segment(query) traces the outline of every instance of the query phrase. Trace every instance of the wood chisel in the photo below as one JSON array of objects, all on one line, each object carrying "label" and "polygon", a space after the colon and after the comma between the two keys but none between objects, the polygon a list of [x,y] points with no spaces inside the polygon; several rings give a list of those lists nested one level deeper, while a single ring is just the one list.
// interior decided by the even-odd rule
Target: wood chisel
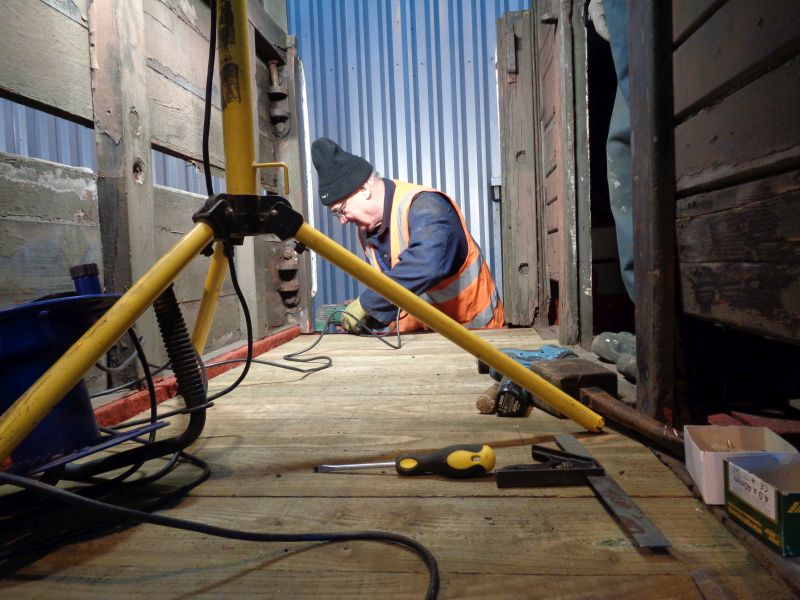
[{"label": "wood chisel", "polygon": [[464,478],[475,477],[487,474],[495,467],[495,453],[490,446],[483,444],[466,444],[449,446],[429,453],[408,453],[402,454],[392,461],[368,463],[360,463],[329,465],[319,465],[314,468],[314,472],[330,472],[350,470],[389,468],[394,467],[399,474],[406,476],[432,474],[455,478]]}]

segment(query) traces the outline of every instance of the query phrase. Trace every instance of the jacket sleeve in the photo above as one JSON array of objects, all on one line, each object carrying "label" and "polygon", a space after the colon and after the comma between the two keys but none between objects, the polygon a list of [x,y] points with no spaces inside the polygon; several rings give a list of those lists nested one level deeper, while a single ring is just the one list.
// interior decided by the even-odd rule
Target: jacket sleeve
[{"label": "jacket sleeve", "polygon": [[[409,210],[409,245],[399,258],[399,262],[391,269],[386,271],[386,275],[407,289],[419,295],[423,293],[447,277],[457,272],[466,258],[467,250],[467,241],[458,216],[455,210],[448,200],[439,194],[429,192],[421,194],[415,198]],[[396,318],[396,307],[377,293],[367,289],[360,296],[362,306],[373,317],[386,325]]]}]

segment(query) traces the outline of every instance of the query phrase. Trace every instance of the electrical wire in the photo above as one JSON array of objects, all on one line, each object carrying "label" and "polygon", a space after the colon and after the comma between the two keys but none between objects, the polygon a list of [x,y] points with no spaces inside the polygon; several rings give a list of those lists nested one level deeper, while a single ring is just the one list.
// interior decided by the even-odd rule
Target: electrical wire
[{"label": "electrical wire", "polygon": [[[262,359],[250,358],[251,364],[259,364],[281,368],[305,374],[311,374],[331,367],[333,363],[331,356],[320,355],[306,358],[295,358],[298,356],[309,351],[319,344],[328,331],[328,327],[336,315],[345,311],[334,311],[329,316],[325,325],[316,340],[306,347],[298,351],[284,355],[282,359],[290,362],[309,363],[324,361],[321,365],[310,368],[303,368]],[[158,414],[158,421],[166,418],[209,408],[215,404],[211,398],[205,404],[191,408],[180,408]],[[247,361],[247,358],[236,358],[213,362],[205,363],[198,357],[198,361],[201,367],[206,391],[207,391],[208,380],[205,372],[207,368],[229,364],[236,364]],[[148,418],[144,418],[123,423],[116,426],[117,431],[154,422]],[[401,348],[401,340],[399,330],[397,334],[398,341],[396,346],[379,337],[379,333],[373,331],[372,334],[393,349]],[[249,313],[246,303],[239,297],[240,302],[243,302],[243,312],[247,311],[246,324],[249,317]],[[231,274],[236,277],[235,269]]]},{"label": "electrical wire", "polygon": [[[273,534],[236,530],[155,514],[115,505],[58,488],[45,482],[14,474],[0,472],[0,483],[5,483],[74,505],[118,518],[244,541],[271,542],[334,542],[359,540],[378,541],[399,545],[411,550],[421,557],[430,571],[426,599],[433,600],[438,596],[439,582],[438,566],[434,556],[425,546],[413,539],[402,535],[377,531]],[[188,491],[208,478],[210,472],[207,463],[182,451],[174,453],[165,466],[156,473],[134,481],[125,480],[143,465],[137,463],[121,475],[109,480],[91,481],[95,484],[87,489],[91,492],[114,487],[141,485],[158,480],[173,470],[181,459],[200,467],[204,471],[198,479],[166,495],[162,495],[150,508],[155,509],[168,498],[185,495]],[[215,400],[233,391],[245,378],[253,361],[253,330],[248,306],[238,283],[232,245],[225,246],[232,284],[240,302],[245,320],[247,337],[247,355],[244,368],[234,383],[206,399],[206,403],[191,410],[205,410]],[[208,143],[210,124],[211,94],[216,37],[216,2],[211,2],[211,30],[203,130],[203,155],[206,184],[209,196],[213,195]],[[154,422],[157,418],[155,389],[152,375],[141,345],[131,329],[131,335],[142,364],[151,400],[151,413],[148,422]],[[296,357],[317,345],[324,335],[324,330],[317,340],[306,349],[286,355],[285,359],[300,362],[313,362],[321,357],[300,359]],[[315,372],[331,366],[332,362],[329,357],[323,357],[328,363],[303,372]],[[203,362],[198,360],[203,373],[204,386],[207,391],[207,379]],[[147,441],[135,440],[141,443],[152,443],[154,431]],[[394,348],[394,346],[379,336],[381,341]],[[113,393],[110,389],[106,391],[95,396]],[[297,368],[284,365],[275,365],[296,370]],[[400,342],[398,328],[398,347]]]},{"label": "electrical wire", "polygon": [[429,580],[426,599],[435,599],[438,593],[439,583],[438,565],[435,558],[427,548],[415,540],[402,535],[376,531],[305,533],[298,534],[292,533],[280,534],[245,531],[214,526],[207,524],[150,513],[111,504],[83,496],[22,476],[6,473],[0,473],[0,481],[78,506],[109,515],[129,520],[220,537],[245,541],[264,542],[335,542],[360,540],[379,541],[396,544],[410,549],[421,557],[429,570]]},{"label": "electrical wire", "polygon": [[[150,413],[149,422],[155,423],[158,417],[155,384],[140,340],[136,335],[133,328],[129,328],[128,332],[135,348],[135,353],[139,358],[142,365],[149,393],[150,401]],[[144,465],[143,461],[134,464],[121,474],[107,481],[108,484],[118,484],[124,481],[135,473]],[[149,432],[147,443],[153,443],[155,440],[156,432],[154,430]]]},{"label": "electrical wire", "polygon": [[207,193],[209,197],[213,196],[213,184],[211,170],[209,143],[212,96],[213,75],[216,46],[217,24],[217,2],[212,0],[210,4],[210,23],[209,46],[209,54],[207,66],[207,71],[202,135],[202,149],[204,170]]},{"label": "electrical wire", "polygon": [[242,309],[245,321],[247,340],[247,355],[244,367],[238,377],[231,385],[207,398],[207,402],[211,402],[226,395],[235,389],[244,379],[249,371],[253,357],[253,333],[251,317],[246,301],[240,287],[236,271],[233,249],[233,246],[226,244],[225,248],[229,266],[231,282]]},{"label": "electrical wire", "polygon": [[[130,388],[137,387],[146,381],[145,376],[140,378],[136,379],[102,391],[91,394],[90,398],[96,398],[122,391]],[[169,361],[163,365],[154,365],[148,362],[149,366],[157,369],[151,373],[155,375],[169,368],[171,363]]]},{"label": "electrical wire", "polygon": [[[135,348],[127,358],[118,365],[111,367],[98,360],[95,365],[98,369],[106,373],[111,374],[122,372],[131,362],[137,358],[137,352]],[[137,338],[140,343],[143,341],[143,338]]]}]

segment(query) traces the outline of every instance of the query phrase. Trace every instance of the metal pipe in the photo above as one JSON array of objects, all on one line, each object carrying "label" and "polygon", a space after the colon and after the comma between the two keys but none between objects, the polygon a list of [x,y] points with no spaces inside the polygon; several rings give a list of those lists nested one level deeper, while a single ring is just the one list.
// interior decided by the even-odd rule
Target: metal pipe
[{"label": "metal pipe", "polygon": [[684,443],[681,435],[673,428],[625,404],[600,388],[592,387],[588,387],[580,389],[580,398],[582,403],[598,412],[610,420],[637,433],[679,458],[684,459]]},{"label": "metal pipe", "polygon": [[227,273],[227,259],[224,252],[224,245],[218,242],[214,246],[214,250],[206,277],[201,303],[195,323],[192,335],[192,345],[200,356],[203,352],[213,323],[215,311],[220,293]]},{"label": "metal pipe", "polygon": [[417,296],[378,271],[326,236],[304,222],[295,236],[297,240],[380,294],[477,358],[525,388],[548,404],[590,431],[601,431],[604,425],[603,418],[578,402],[559,389],[535,374],[501,352],[493,346]]},{"label": "metal pipe", "polygon": [[[258,191],[255,164],[255,142],[250,61],[249,24],[247,13],[247,0],[211,0],[218,2],[217,18],[219,57],[219,68],[222,108],[223,135],[225,159],[226,189],[229,194],[255,195]],[[204,292],[192,336],[192,342],[196,350],[202,354],[212,325],[218,303],[219,294],[227,274],[227,263],[222,251],[221,243],[217,242],[204,288]]]},{"label": "metal pipe", "polygon": [[83,376],[132,325],[136,320],[162,293],[186,265],[213,240],[214,234],[210,226],[204,223],[198,223],[152,267],[63,355],[0,417],[0,460],[5,459],[63,397]]},{"label": "metal pipe", "polygon": [[284,182],[283,187],[283,194],[287,195],[290,193],[289,184],[289,172],[288,165],[284,162],[265,162],[261,163],[255,163],[252,165],[254,169],[267,168],[278,168],[282,169]]}]

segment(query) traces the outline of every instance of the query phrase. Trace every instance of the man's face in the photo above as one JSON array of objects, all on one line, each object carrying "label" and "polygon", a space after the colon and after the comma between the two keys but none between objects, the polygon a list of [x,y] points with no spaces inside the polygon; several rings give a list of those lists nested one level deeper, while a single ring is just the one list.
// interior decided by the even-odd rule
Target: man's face
[{"label": "man's face", "polygon": [[331,211],[342,225],[352,222],[365,231],[370,231],[379,226],[383,215],[383,208],[372,196],[372,184],[368,181],[357,189],[354,193],[343,200],[329,207]]}]

